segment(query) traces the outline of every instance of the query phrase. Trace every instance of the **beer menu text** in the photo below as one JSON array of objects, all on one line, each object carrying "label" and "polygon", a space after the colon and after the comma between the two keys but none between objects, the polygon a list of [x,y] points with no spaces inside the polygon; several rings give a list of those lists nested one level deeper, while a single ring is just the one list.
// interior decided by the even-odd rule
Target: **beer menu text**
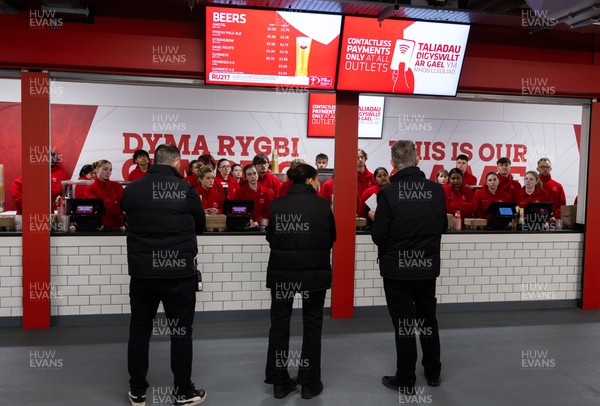
[{"label": "beer menu text", "polygon": [[335,75],[341,23],[341,16],[291,12],[279,12],[272,10],[256,10],[233,8],[207,7],[206,38],[206,84],[216,84],[270,86],[286,91],[292,92],[298,89],[333,89],[335,84]]}]

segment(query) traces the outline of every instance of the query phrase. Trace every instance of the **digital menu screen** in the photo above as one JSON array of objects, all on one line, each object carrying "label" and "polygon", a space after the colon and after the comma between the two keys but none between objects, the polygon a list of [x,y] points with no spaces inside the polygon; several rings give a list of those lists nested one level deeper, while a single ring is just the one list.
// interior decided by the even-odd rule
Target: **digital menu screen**
[{"label": "digital menu screen", "polygon": [[385,93],[455,96],[464,58],[470,26],[466,25],[400,20],[384,20],[380,23],[376,18],[345,17],[338,73],[337,89]]},{"label": "digital menu screen", "polygon": [[[309,112],[307,137],[334,138],[335,132],[336,95],[333,93],[327,93],[311,92],[309,96]],[[378,139],[382,138],[383,117],[385,97],[379,96],[369,96],[360,94],[359,97],[359,110],[358,114],[359,130],[358,129],[359,138],[373,138]]]},{"label": "digital menu screen", "polygon": [[336,68],[340,37],[341,16],[321,14],[233,8],[206,7],[206,84],[266,86],[272,87],[285,86],[295,86],[313,89],[334,89]]}]

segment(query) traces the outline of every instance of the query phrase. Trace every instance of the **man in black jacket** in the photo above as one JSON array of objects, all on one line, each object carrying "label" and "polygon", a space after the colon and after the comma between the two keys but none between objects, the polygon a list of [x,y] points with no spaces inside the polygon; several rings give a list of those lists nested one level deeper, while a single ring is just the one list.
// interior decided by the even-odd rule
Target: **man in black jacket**
[{"label": "man in black jacket", "polygon": [[195,260],[198,251],[196,235],[203,233],[205,226],[205,214],[198,194],[190,183],[184,182],[178,171],[180,164],[180,152],[174,145],[160,145],[155,151],[155,164],[150,167],[146,176],[130,184],[124,191],[122,207],[126,215],[128,263],[130,282],[130,298],[131,310],[130,333],[128,348],[128,368],[130,376],[130,386],[129,399],[132,405],[145,405],[145,391],[149,385],[147,381],[149,341],[154,326],[157,309],[162,300],[171,339],[171,369],[174,375],[174,405],[198,405],[206,399],[206,391],[196,390],[191,380],[192,362],[192,326],[194,318],[196,300],[195,293],[197,284]]},{"label": "man in black jacket", "polygon": [[422,362],[428,385],[438,387],[441,368],[439,335],[436,314],[436,299],[435,295],[436,279],[440,272],[440,254],[441,236],[447,227],[447,221],[443,188],[438,184],[427,179],[417,166],[418,162],[415,145],[412,141],[397,141],[392,147],[392,163],[398,172],[390,179],[391,183],[378,193],[378,202],[372,232],[372,240],[378,247],[378,257],[388,309],[394,326],[397,355],[397,368],[395,376],[383,376],[382,384],[405,395],[413,394],[416,380],[415,370],[417,355],[415,333],[419,336],[423,354]]}]

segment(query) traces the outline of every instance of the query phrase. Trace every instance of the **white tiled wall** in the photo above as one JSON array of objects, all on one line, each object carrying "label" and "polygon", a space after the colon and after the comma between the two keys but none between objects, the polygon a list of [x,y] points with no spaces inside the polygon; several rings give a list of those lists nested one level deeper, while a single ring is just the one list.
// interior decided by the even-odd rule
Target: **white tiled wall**
[{"label": "white tiled wall", "polygon": [[22,316],[22,282],[21,237],[2,237],[0,240],[0,317],[7,317]]},{"label": "white tiled wall", "polygon": [[[439,303],[505,302],[518,301],[579,299],[581,295],[583,244],[583,234],[452,234],[444,235],[442,239],[442,267],[436,290]],[[385,299],[382,280],[379,274],[376,249],[368,235],[359,235],[357,239],[355,293],[355,306],[385,305]]]},{"label": "white tiled wall", "polygon": [[[444,235],[442,250],[442,268],[437,290],[439,303],[454,303],[575,299],[580,297],[583,234],[545,234],[541,235],[497,234]],[[125,237],[96,236],[90,237],[51,237],[51,282],[53,286],[51,308],[51,315],[129,314],[128,283]],[[264,236],[211,236],[199,236],[199,262],[203,265],[204,291],[197,294],[197,311],[269,309],[271,296],[265,286],[269,248]],[[0,241],[0,317],[22,316],[21,237],[2,237]],[[376,261],[376,250],[368,235],[357,236],[356,259],[355,306],[385,305],[381,278]],[[325,305],[330,306],[330,290]],[[295,307],[301,305],[296,299]]]}]

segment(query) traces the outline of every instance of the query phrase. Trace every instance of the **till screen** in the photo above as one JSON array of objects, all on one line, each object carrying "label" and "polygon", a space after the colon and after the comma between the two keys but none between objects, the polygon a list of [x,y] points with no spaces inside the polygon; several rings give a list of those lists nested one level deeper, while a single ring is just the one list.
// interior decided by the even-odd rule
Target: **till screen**
[{"label": "till screen", "polygon": [[93,206],[91,205],[78,205],[76,208],[76,214],[93,214]]},{"label": "till screen", "polygon": [[243,215],[247,214],[247,207],[243,206],[233,206],[232,209],[232,214],[239,215]]}]

